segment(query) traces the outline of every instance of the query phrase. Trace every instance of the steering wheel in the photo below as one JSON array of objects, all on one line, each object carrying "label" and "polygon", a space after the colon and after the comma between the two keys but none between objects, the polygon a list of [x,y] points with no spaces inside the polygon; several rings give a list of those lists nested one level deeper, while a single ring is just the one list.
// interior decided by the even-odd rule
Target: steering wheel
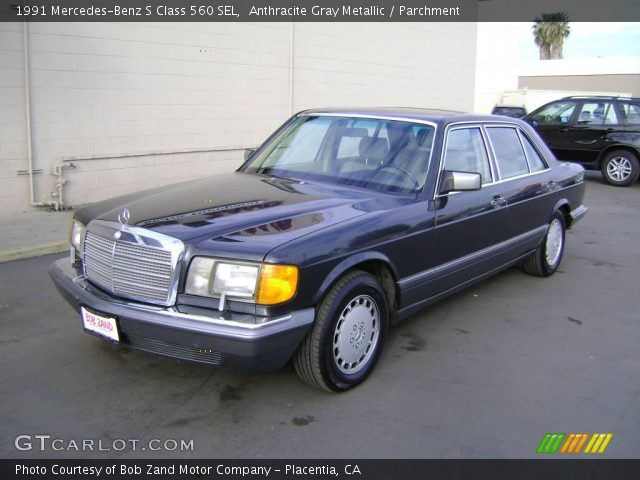
[{"label": "steering wheel", "polygon": [[402,167],[392,164],[388,164],[381,167],[380,167],[379,171],[381,171],[385,169],[394,169],[400,172],[412,182],[415,189],[418,189],[420,186],[419,182],[417,181],[411,173]]}]

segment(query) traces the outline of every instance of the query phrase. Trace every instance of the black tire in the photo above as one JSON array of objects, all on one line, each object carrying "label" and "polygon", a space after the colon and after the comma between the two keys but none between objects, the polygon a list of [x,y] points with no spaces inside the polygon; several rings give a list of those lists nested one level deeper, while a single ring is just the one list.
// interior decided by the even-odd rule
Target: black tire
[{"label": "black tire", "polygon": [[[558,268],[561,262],[564,250],[565,242],[565,231],[566,229],[564,216],[561,211],[556,211],[552,216],[544,238],[534,253],[523,262],[523,268],[526,273],[541,277],[546,277],[552,275]],[[548,248],[553,248],[554,243],[553,238],[559,238],[560,242],[558,253],[552,250],[548,251]],[[559,233],[559,237],[555,236]]]},{"label": "black tire", "polygon": [[601,168],[604,180],[610,185],[619,186],[628,186],[636,182],[640,175],[640,163],[636,155],[626,150],[614,150],[606,155],[603,160]]},{"label": "black tire", "polygon": [[[300,346],[294,357],[294,367],[299,377],[309,385],[332,392],[340,392],[345,391],[363,382],[372,371],[381,353],[388,324],[388,302],[385,293],[376,277],[364,271],[353,271],[341,278],[328,292],[318,308],[314,326]],[[346,362],[353,356],[360,356],[353,362]],[[365,315],[363,325],[359,326],[361,315]],[[370,324],[364,325],[369,320]],[[353,324],[353,328],[347,328]]]}]

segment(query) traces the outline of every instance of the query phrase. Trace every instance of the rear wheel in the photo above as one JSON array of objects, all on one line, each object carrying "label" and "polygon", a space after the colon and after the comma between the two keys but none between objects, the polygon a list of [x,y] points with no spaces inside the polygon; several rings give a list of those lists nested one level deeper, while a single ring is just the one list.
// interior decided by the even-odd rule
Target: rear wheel
[{"label": "rear wheel", "polygon": [[629,151],[623,150],[616,150],[606,155],[602,164],[602,170],[603,176],[606,182],[612,185],[619,186],[627,186],[637,181],[640,174],[640,164],[637,157]]},{"label": "rear wheel", "polygon": [[294,366],[301,379],[312,386],[330,391],[338,392],[347,390],[364,381],[372,371],[381,352],[388,322],[388,304],[386,296],[376,277],[363,271],[355,271],[346,275],[331,288],[317,310],[317,316],[314,326],[297,351],[294,360]]},{"label": "rear wheel", "polygon": [[525,272],[532,275],[544,277],[552,275],[558,268],[562,259],[565,241],[565,222],[564,217],[561,212],[556,211],[552,217],[545,236],[541,243],[533,254],[524,261],[523,266]]}]

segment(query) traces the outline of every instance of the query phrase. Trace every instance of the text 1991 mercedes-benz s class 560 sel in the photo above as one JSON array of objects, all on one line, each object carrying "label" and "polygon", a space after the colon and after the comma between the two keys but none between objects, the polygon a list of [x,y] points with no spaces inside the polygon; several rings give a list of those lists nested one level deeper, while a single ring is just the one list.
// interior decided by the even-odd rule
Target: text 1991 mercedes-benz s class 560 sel
[{"label": "text 1991 mercedes-benz s class 560 sel", "polygon": [[80,312],[83,329],[107,340],[152,353],[210,365],[229,365],[245,369],[274,370],[293,360],[297,372],[306,383],[331,391],[343,391],[360,383],[370,374],[381,352],[388,327],[421,308],[501,270],[520,263],[527,273],[545,277],[557,271],[565,244],[565,231],[584,215],[584,169],[578,165],[558,162],[529,125],[517,119],[414,109],[304,110],[285,123],[233,174],[197,180],[115,198],[76,211],[71,232],[71,258],[54,262],[49,271],[62,295]]}]

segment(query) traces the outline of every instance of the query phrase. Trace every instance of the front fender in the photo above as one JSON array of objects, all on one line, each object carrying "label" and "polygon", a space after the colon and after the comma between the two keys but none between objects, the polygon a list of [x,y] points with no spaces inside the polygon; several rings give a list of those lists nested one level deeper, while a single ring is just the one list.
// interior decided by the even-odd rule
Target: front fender
[{"label": "front fender", "polygon": [[314,296],[313,300],[313,304],[317,304],[322,298],[333,284],[348,271],[361,264],[374,261],[384,263],[391,272],[394,278],[397,279],[398,275],[396,270],[389,258],[385,255],[377,251],[367,251],[355,254],[344,259],[333,268],[325,278],[320,287]]}]

